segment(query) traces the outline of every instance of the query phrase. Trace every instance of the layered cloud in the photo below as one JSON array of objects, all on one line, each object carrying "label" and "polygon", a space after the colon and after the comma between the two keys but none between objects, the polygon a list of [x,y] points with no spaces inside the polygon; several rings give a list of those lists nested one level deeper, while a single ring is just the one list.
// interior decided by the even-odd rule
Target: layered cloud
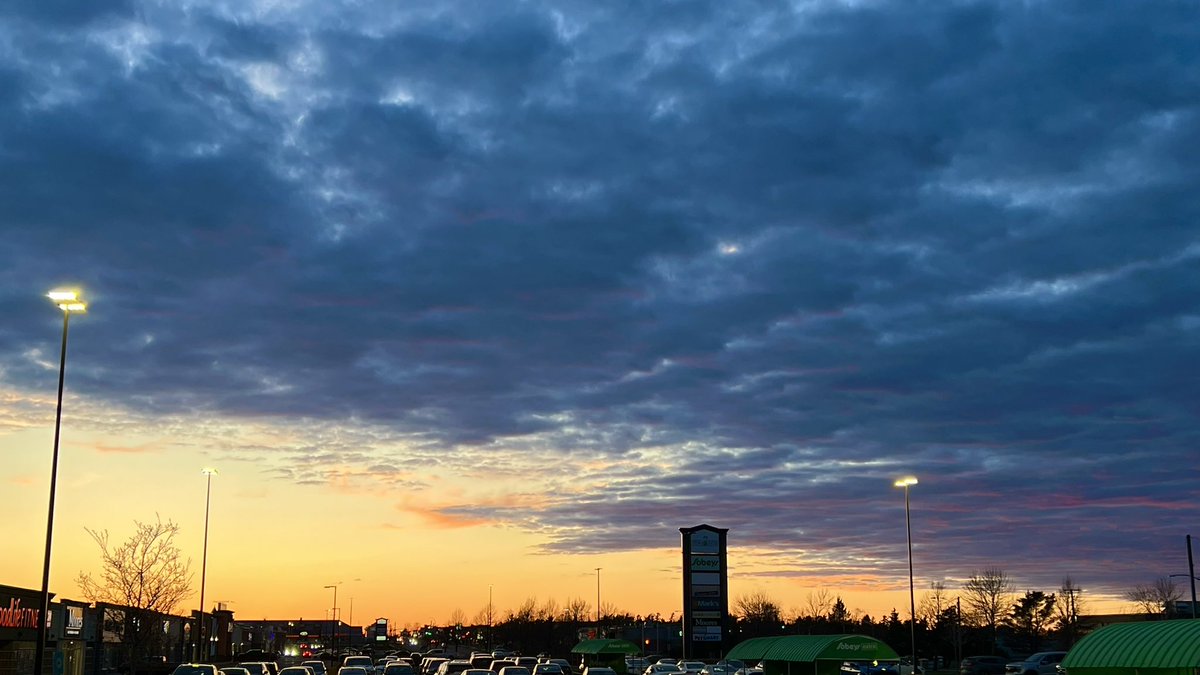
[{"label": "layered cloud", "polygon": [[347,477],[429,491],[433,474],[522,476],[534,489],[497,496],[470,492],[420,507],[428,519],[457,527],[493,523],[543,532],[549,553],[674,546],[678,527],[705,521],[733,529],[732,541],[762,552],[761,574],[890,574],[903,550],[902,496],[889,485],[902,472],[921,476],[914,530],[928,574],[957,579],[986,564],[1009,568],[1028,585],[1056,585],[1063,574],[1111,591],[1182,569],[1182,536],[1198,514],[1194,466],[1200,233],[1195,148],[1200,146],[1200,27],[1183,4],[1004,2],[694,2],[602,7],[591,3],[155,3],[5,3],[0,17],[0,190],[5,244],[0,255],[0,374],[7,389],[0,424],[20,426],[32,392],[53,391],[55,318],[37,296],[64,281],[84,285],[95,310],[74,325],[71,391],[137,421],[221,419],[268,426],[302,418],[313,435],[235,447],[279,480],[336,484]]}]

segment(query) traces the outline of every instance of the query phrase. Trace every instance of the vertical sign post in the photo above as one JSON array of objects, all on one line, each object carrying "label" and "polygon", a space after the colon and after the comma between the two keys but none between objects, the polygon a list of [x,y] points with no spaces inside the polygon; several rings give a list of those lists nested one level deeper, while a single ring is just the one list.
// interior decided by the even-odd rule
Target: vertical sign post
[{"label": "vertical sign post", "polygon": [[722,647],[726,634],[728,607],[727,558],[727,528],[716,528],[706,524],[680,529],[682,536],[683,592],[683,656],[692,659],[717,659],[724,653]]}]

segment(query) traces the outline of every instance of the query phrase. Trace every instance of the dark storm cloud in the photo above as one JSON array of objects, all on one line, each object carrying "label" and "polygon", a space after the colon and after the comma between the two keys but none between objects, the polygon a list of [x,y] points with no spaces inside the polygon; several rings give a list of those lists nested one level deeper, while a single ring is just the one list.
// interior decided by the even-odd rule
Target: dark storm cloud
[{"label": "dark storm cloud", "polygon": [[[445,461],[493,468],[491,455],[521,442],[606,465],[583,479],[546,470],[564,496],[539,508],[445,507],[470,523],[501,515],[547,534],[549,551],[674,546],[677,527],[704,520],[734,529],[739,543],[854,557],[856,573],[887,573],[900,551],[895,474],[918,473],[920,552],[935,575],[958,576],[992,563],[1008,566],[1031,584],[1055,584],[1064,572],[1115,590],[1172,556],[1198,493],[1188,475],[1197,402],[1188,366],[1197,358],[1198,171],[1200,31],[1186,3],[804,3],[792,11],[750,2],[401,7],[386,3],[235,12],[128,4],[8,5],[0,86],[0,196],[5,218],[0,314],[24,319],[0,323],[0,374],[13,386],[45,391],[53,321],[31,298],[60,281],[82,281],[95,305],[73,347],[76,391],[137,411],[367,422],[446,449]],[[328,455],[280,475],[309,483],[328,463]],[[363,456],[385,482],[403,458]]]}]

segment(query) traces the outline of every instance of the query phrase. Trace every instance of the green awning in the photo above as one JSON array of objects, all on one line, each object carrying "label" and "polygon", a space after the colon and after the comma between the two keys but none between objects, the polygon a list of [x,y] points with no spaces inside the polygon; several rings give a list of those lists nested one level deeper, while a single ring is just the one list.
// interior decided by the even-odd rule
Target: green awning
[{"label": "green awning", "polygon": [[607,654],[638,654],[642,651],[637,645],[626,640],[614,639],[593,639],[580,642],[571,649],[571,653],[596,655]]},{"label": "green awning", "polygon": [[1178,669],[1192,671],[1200,667],[1200,619],[1155,621],[1115,624],[1098,629],[1088,635],[1072,648],[1060,665],[1070,673],[1083,673],[1088,670],[1153,669]]},{"label": "green awning", "polygon": [[811,662],[819,660],[854,661],[897,661],[899,657],[888,645],[867,635],[792,635],[749,639],[737,645],[728,653],[727,658],[748,661],[770,661]]}]

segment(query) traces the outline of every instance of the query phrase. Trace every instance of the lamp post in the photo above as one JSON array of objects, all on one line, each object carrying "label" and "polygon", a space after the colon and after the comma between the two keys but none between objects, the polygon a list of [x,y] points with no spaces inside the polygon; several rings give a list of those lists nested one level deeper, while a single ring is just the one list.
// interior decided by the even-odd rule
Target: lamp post
[{"label": "lamp post", "polygon": [[76,312],[81,313],[86,312],[86,304],[80,300],[77,292],[68,290],[54,290],[46,295],[63,313],[63,324],[60,357],[57,403],[50,482],[47,527],[41,591],[41,607],[38,616],[37,633],[34,660],[34,675],[41,675],[44,661],[47,621],[49,610],[49,579],[55,499],[65,372],[65,364],[70,313]]},{"label": "lamp post", "polygon": [[489,643],[487,646],[490,652],[494,642],[493,619],[493,585],[489,583],[489,599],[487,608],[488,628],[488,639]]},{"label": "lamp post", "polygon": [[905,509],[908,552],[910,597],[910,632],[912,657],[912,672],[916,673],[917,661],[915,631],[915,595],[913,573],[912,541],[911,530],[910,505],[909,495],[911,486],[918,484],[917,477],[909,476],[894,481],[894,487],[903,487],[905,496]]},{"label": "lamp post", "polygon": [[595,568],[597,585],[597,606],[596,611],[597,619],[597,630],[599,630],[601,619],[601,611],[600,572],[602,568],[598,567]]},{"label": "lamp post", "polygon": [[336,645],[338,636],[337,615],[337,587],[343,582],[339,581],[334,584],[324,586],[324,589],[333,589],[333,606],[332,613],[333,621],[331,625],[332,634],[331,637],[331,648],[335,656],[337,655]]},{"label": "lamp post", "polygon": [[207,548],[211,491],[211,477],[218,472],[213,468],[205,468],[200,472],[206,476],[206,495],[205,518],[202,560],[202,573],[200,589],[199,624],[196,652],[197,656],[197,662],[203,662],[208,650],[204,641],[205,637],[204,597],[205,593]]}]

